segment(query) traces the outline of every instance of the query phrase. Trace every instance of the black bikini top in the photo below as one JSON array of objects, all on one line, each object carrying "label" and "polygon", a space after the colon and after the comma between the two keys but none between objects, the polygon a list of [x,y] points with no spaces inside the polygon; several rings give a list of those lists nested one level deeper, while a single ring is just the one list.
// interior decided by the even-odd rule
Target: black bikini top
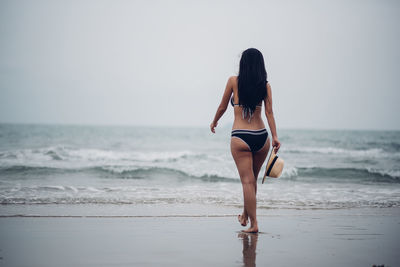
[{"label": "black bikini top", "polygon": [[[239,104],[235,104],[233,98],[233,94],[230,100],[231,104],[233,107],[236,106],[242,106]],[[261,107],[262,105],[262,103],[261,103],[256,106],[257,107]]]}]

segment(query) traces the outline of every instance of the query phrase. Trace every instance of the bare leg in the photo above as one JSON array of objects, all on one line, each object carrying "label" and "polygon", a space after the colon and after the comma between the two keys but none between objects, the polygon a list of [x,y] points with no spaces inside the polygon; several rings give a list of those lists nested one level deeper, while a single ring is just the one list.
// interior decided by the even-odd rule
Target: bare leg
[{"label": "bare leg", "polygon": [[[253,153],[253,171],[255,179],[257,180],[260,170],[264,163],[268,153],[270,146],[270,138],[268,137],[267,141],[262,149],[258,151]],[[248,217],[245,207],[244,208],[242,215],[239,215],[238,218],[242,226],[246,226],[247,225]],[[255,193],[257,193],[257,183],[255,183]]]},{"label": "bare leg", "polygon": [[246,232],[258,232],[258,227],[256,215],[256,199],[255,188],[256,180],[254,176],[253,167],[253,157],[252,153],[244,141],[237,138],[231,138],[231,151],[239,173],[242,184],[244,201],[244,208],[250,218],[251,226]]},{"label": "bare leg", "polygon": [[258,232],[258,224],[256,216],[256,197],[255,190],[254,181],[250,181],[250,179],[254,179],[253,177],[249,178],[244,177],[244,179],[242,179],[242,183],[244,199],[244,205],[248,214],[250,221],[251,224],[249,229],[243,231],[250,233],[254,233]]},{"label": "bare leg", "polygon": [[[268,154],[268,153],[270,146],[270,138],[268,137],[266,142],[263,148],[258,151],[253,153],[253,171],[255,179],[257,180],[260,170],[263,165]],[[257,182],[255,185],[255,191],[257,194]]]}]

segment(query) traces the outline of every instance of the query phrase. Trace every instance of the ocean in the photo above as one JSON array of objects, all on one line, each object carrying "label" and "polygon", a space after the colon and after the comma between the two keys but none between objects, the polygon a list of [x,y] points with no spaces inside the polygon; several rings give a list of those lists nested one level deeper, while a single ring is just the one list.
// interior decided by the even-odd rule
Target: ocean
[{"label": "ocean", "polygon": [[[196,204],[229,207],[242,207],[243,202],[241,183],[230,152],[230,127],[217,128],[217,134],[212,134],[208,128],[177,128],[155,127],[43,125],[0,124],[0,204],[5,205],[28,205],[61,204],[66,205],[93,204],[144,205]],[[277,132],[282,145],[279,154],[286,162],[281,178],[267,180],[265,184],[260,183],[265,168],[264,164],[258,180],[257,205],[259,209],[323,209],[400,207],[400,131],[305,130],[282,129]]]}]

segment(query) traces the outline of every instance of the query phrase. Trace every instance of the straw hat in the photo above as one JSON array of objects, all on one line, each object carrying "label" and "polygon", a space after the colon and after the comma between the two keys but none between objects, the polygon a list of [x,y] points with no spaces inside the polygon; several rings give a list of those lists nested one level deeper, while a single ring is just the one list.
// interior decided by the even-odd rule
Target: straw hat
[{"label": "straw hat", "polygon": [[263,184],[267,176],[273,178],[279,178],[279,177],[282,173],[284,165],[284,160],[282,159],[277,156],[274,150],[274,148],[272,148],[272,150],[268,159],[264,176],[262,182]]}]

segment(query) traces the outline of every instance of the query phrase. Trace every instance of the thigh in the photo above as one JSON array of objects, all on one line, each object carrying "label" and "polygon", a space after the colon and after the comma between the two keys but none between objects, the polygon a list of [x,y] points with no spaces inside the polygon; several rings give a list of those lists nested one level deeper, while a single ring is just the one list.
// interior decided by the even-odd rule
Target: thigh
[{"label": "thigh", "polygon": [[266,142],[264,146],[261,150],[258,151],[253,153],[253,166],[252,166],[255,179],[257,180],[258,175],[268,154],[268,153],[270,146],[270,138],[268,137]]},{"label": "thigh", "polygon": [[240,178],[242,183],[252,183],[255,181],[254,177],[253,168],[253,156],[247,144],[242,140],[238,138],[231,138],[231,152],[238,170]]}]

